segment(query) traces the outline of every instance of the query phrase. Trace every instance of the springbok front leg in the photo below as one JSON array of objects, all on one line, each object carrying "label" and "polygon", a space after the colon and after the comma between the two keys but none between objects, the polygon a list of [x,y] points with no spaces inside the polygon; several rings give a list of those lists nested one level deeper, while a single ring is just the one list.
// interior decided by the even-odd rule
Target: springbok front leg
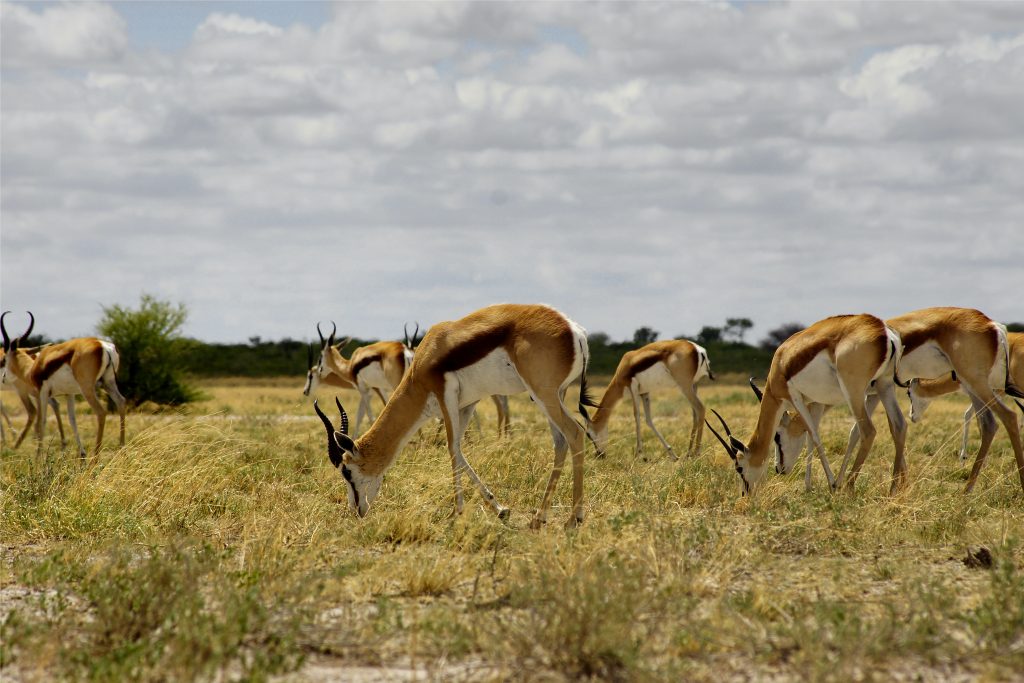
[{"label": "springbok front leg", "polygon": [[445,392],[444,399],[440,402],[448,440],[449,451],[452,459],[456,490],[456,512],[462,512],[460,473],[465,472],[473,482],[484,499],[503,520],[509,516],[508,508],[500,504],[490,490],[482,481],[464,456],[462,449],[462,439],[475,408],[475,403],[460,409],[458,405],[458,391],[457,386]]},{"label": "springbok front leg", "polygon": [[830,489],[835,490],[835,480],[822,444],[817,426],[814,424],[814,420],[801,395],[794,385],[790,381],[789,385],[790,401],[791,403],[803,419],[808,428],[809,433],[820,460],[829,485]]},{"label": "springbok front leg", "polygon": [[672,461],[677,461],[678,459],[671,446],[658,430],[655,425],[652,417],[649,394],[645,393],[640,396],[643,406],[647,425],[648,425],[662,444]]}]

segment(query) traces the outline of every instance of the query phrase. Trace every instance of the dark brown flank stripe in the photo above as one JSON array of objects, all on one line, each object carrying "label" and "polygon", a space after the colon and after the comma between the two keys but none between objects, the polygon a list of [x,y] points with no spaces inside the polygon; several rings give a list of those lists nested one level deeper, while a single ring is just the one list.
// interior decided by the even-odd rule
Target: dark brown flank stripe
[{"label": "dark brown flank stripe", "polygon": [[506,344],[514,324],[510,322],[504,325],[487,330],[451,348],[435,362],[435,367],[439,373],[452,372],[466,367],[478,362],[495,349]]},{"label": "dark brown flank stripe", "polygon": [[353,379],[357,379],[360,372],[373,363],[382,361],[382,355],[379,353],[372,353],[361,357],[351,368],[350,372]]},{"label": "dark brown flank stripe", "polygon": [[634,363],[630,369],[629,380],[642,372],[652,367],[659,362],[663,362],[668,354],[659,352],[657,353],[651,353],[647,354],[642,358]]},{"label": "dark brown flank stripe", "polygon": [[34,383],[39,385],[51,378],[62,366],[70,362],[74,350],[70,348],[56,350],[52,353],[45,356],[41,364],[34,366],[33,379]]},{"label": "dark brown flank stripe", "polygon": [[905,356],[912,352],[930,340],[935,338],[935,329],[929,327],[925,328],[918,328],[900,335],[903,345],[903,355]]},{"label": "dark brown flank stripe", "polygon": [[804,345],[799,351],[789,358],[785,366],[780,368],[786,378],[792,378],[803,369],[823,350],[829,347],[831,339],[827,337],[819,337],[814,344],[808,345]]},{"label": "dark brown flank stripe", "polygon": [[[822,351],[830,347],[833,343],[839,340],[833,336],[819,337],[815,343],[802,348],[790,358],[784,367],[780,368],[783,372],[785,377],[792,378],[803,369]],[[887,336],[884,332],[884,323],[876,319],[873,323],[877,322],[880,334],[877,340],[880,347],[880,358],[884,358],[886,352]],[[843,315],[828,318],[825,320],[834,320],[840,318],[850,319],[861,316],[853,315]]]}]

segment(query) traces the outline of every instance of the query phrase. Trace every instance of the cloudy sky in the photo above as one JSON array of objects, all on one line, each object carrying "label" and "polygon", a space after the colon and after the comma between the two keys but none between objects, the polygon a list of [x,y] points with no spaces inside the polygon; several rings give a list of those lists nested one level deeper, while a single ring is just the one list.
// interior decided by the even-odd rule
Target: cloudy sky
[{"label": "cloudy sky", "polygon": [[451,319],[493,302],[549,302],[591,329],[623,339],[645,324],[673,337],[738,315],[753,318],[755,340],[777,324],[865,310],[885,317],[929,305],[971,305],[1002,321],[1024,320],[1024,3],[585,4],[43,3],[3,2],[0,244],[2,308],[35,311],[39,330],[57,338],[92,333],[104,304],[136,304],[142,291],[189,306],[188,335],[212,341],[315,336],[315,321],[335,319],[344,333],[385,338],[400,336],[403,322]]}]

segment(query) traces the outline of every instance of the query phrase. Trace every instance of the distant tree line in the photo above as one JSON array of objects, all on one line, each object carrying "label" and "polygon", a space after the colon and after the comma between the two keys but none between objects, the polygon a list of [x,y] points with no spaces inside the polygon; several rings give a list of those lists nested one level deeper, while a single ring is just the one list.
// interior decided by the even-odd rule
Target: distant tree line
[{"label": "distant tree line", "polygon": [[[120,356],[118,383],[121,391],[134,406],[147,401],[172,405],[193,400],[200,394],[183,378],[236,376],[259,377],[304,375],[319,353],[318,345],[288,338],[277,341],[264,340],[258,336],[250,337],[248,343],[229,344],[209,343],[182,337],[180,332],[187,318],[187,310],[183,304],[172,304],[143,293],[137,310],[117,305],[105,307],[97,331],[117,344]],[[690,339],[707,348],[715,374],[740,373],[744,375],[766,376],[775,349],[804,326],[795,322],[783,324],[771,330],[755,345],[746,343],[745,336],[755,323],[749,318],[727,318],[722,326],[704,326],[694,335],[679,335],[677,339]],[[611,375],[624,353],[657,340],[661,334],[647,325],[637,329],[630,340],[615,342],[604,332],[595,332],[589,335],[591,358],[589,372],[598,375]],[[355,348],[376,340],[351,339],[342,350],[347,357]],[[26,346],[36,346],[54,341],[41,334],[28,338]],[[1024,332],[1024,323],[1007,323],[1008,331]]]}]

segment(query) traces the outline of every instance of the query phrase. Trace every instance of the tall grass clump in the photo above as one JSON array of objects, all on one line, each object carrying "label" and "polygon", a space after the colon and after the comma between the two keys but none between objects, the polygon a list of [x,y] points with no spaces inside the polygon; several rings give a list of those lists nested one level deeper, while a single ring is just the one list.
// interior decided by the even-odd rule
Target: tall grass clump
[{"label": "tall grass clump", "polygon": [[296,637],[303,615],[301,601],[278,594],[272,600],[257,587],[236,581],[226,568],[228,556],[205,545],[173,544],[167,547],[150,547],[140,550],[121,547],[82,561],[58,553],[20,567],[19,579],[34,588],[54,590],[74,598],[45,610],[14,610],[5,618],[5,659],[20,663],[24,670],[46,665],[63,678],[96,681],[154,681],[210,679],[230,674],[233,678],[257,680],[296,669],[304,659]]}]

